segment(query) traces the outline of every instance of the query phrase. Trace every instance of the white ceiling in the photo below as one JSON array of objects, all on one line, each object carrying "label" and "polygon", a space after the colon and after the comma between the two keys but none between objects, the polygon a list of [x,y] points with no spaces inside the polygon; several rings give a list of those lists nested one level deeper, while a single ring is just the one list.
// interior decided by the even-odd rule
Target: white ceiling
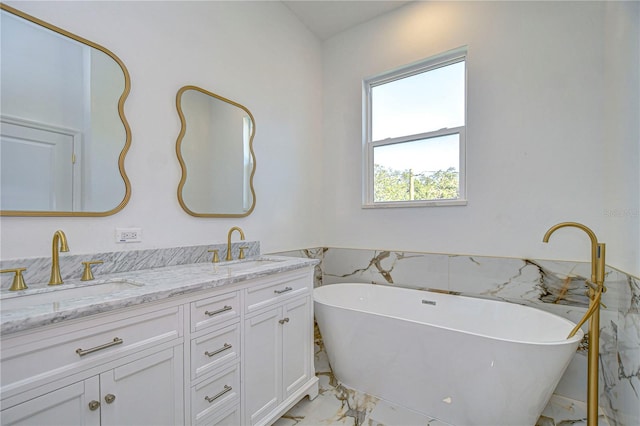
[{"label": "white ceiling", "polygon": [[393,0],[389,1],[351,0],[295,0],[291,1],[282,1],[307,27],[311,31],[321,39],[325,40],[338,33],[405,5],[411,1]]}]

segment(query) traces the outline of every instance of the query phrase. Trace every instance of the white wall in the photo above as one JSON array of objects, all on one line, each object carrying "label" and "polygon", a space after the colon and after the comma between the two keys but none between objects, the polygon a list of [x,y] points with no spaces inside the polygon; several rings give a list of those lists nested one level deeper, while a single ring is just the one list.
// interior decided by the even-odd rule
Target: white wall
[{"label": "white wall", "polygon": [[604,143],[606,147],[606,155],[603,160],[606,168],[605,183],[605,224],[610,244],[607,248],[610,256],[615,256],[616,263],[611,264],[640,277],[640,111],[640,1],[632,2],[607,2],[605,13],[606,32],[605,39],[605,70],[607,97],[605,103],[607,116]]},{"label": "white wall", "polygon": [[[326,224],[325,245],[332,247],[373,248],[515,257],[578,260],[589,260],[589,238],[578,230],[564,229],[555,234],[548,246],[540,241],[547,228],[560,221],[579,221],[591,227],[608,248],[608,264],[640,276],[638,169],[638,3],[609,7],[603,2],[418,2],[409,5],[327,40],[324,44],[324,176]],[[468,46],[467,206],[431,208],[361,209],[361,82],[363,78],[464,45]],[[608,49],[617,43],[609,33],[615,29],[617,38],[636,37],[614,52]],[[606,209],[628,209],[626,218],[611,218]],[[621,75],[625,82],[614,83],[610,80]],[[627,23],[624,31],[618,28],[621,21]],[[617,114],[606,109],[615,105]]]},{"label": "white wall", "polygon": [[[237,224],[244,229],[247,239],[261,241],[263,252],[321,245],[317,203],[320,195],[321,119],[321,44],[280,2],[33,2],[11,1],[7,4],[109,48],[125,63],[131,76],[131,93],[125,105],[125,112],[132,129],[132,145],[125,164],[133,189],[131,200],[124,210],[113,216],[102,218],[1,218],[1,259],[50,256],[52,234],[62,228],[68,236],[71,252],[76,254],[104,251],[180,246],[226,242],[227,230]],[[189,216],[179,207],[176,192],[181,173],[174,149],[180,126],[175,104],[176,91],[185,84],[193,84],[245,105],[256,118],[255,150],[257,159],[255,182],[258,203],[250,217],[237,219],[203,219]],[[141,244],[114,244],[114,228],[131,226],[142,227],[144,240]]]},{"label": "white wall", "polygon": [[[1,259],[49,255],[51,236],[59,227],[67,232],[73,253],[179,246],[225,241],[229,226],[239,225],[268,252],[319,246],[389,249],[574,260],[588,260],[588,238],[577,231],[561,230],[547,246],[540,241],[547,227],[564,220],[580,221],[591,227],[608,246],[608,264],[640,276],[639,224],[638,103],[638,2],[424,2],[412,4],[328,40],[322,45],[278,2],[37,2],[9,1],[11,5],[107,47],[121,58],[131,74],[132,90],[125,108],[134,139],[125,165],[133,186],[132,199],[122,212],[108,218],[0,218]],[[461,207],[379,210],[361,210],[361,78],[462,45],[469,45],[468,137],[468,206]],[[194,84],[245,105],[256,116],[256,210],[246,219],[202,219],[190,217],[180,209],[175,192],[180,175],[174,144],[180,127],[175,107],[175,92],[185,84]],[[121,245],[113,242],[114,227],[142,226],[145,240],[140,244]]]}]

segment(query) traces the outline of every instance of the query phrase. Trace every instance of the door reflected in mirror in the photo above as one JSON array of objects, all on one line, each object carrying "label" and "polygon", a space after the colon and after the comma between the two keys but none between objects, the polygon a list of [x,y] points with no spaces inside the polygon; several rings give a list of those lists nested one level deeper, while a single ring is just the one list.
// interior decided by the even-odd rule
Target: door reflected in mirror
[{"label": "door reflected in mirror", "polygon": [[237,103],[195,86],[185,86],[177,92],[176,104],[181,123],[181,130],[177,140],[176,151],[182,170],[182,175],[178,188],[178,199],[183,209],[192,216],[201,217],[241,217],[249,215],[255,207],[255,192],[253,186],[253,178],[255,171],[255,157],[252,144],[255,131],[254,118],[248,109]]},{"label": "door reflected in mirror", "polygon": [[124,114],[124,104],[130,89],[129,74],[121,60],[106,48],[0,3],[0,38],[1,42],[0,81],[1,104],[0,109],[0,214],[15,216],[107,216],[121,210],[129,201],[131,190],[124,168],[124,159],[131,143],[131,133]]}]

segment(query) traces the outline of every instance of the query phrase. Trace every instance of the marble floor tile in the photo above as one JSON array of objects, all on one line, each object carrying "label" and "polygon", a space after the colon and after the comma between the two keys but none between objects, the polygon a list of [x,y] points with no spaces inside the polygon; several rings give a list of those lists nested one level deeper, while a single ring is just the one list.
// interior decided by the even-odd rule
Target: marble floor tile
[{"label": "marble floor tile", "polygon": [[305,397],[276,422],[273,426],[322,426],[326,425],[367,426],[451,426],[373,396],[344,387],[338,383],[330,366],[320,333],[316,323],[315,330],[315,363],[316,375],[319,379],[319,394],[313,401]]},{"label": "marble floor tile", "polygon": [[[587,426],[587,408],[584,402],[574,400],[557,395],[553,395],[551,399],[538,420],[535,426]],[[610,426],[604,415],[600,415],[598,421],[598,426]]]},{"label": "marble floor tile", "polygon": [[[334,375],[318,328],[316,323],[314,336],[315,344],[315,363],[316,375],[319,380],[319,394],[312,402],[308,397],[302,400],[275,422],[273,426],[326,426],[333,425],[356,426],[452,426],[447,423],[423,415],[370,395],[342,386]],[[587,408],[585,403],[554,394],[534,426],[587,426]],[[598,421],[598,426],[617,426],[608,422],[603,414]]]},{"label": "marble floor tile", "polygon": [[388,402],[384,400],[380,400],[376,405],[368,416],[369,420],[368,426],[420,425],[437,426],[452,426],[447,423],[423,415]]},{"label": "marble floor tile", "polygon": [[[333,425],[356,426],[453,426],[443,422],[423,415],[370,395],[347,388],[339,384],[332,371],[317,328],[316,326],[315,343],[315,363],[319,384],[319,395],[313,400],[303,399],[275,422],[273,426],[328,426]],[[586,426],[586,405],[587,404],[554,394],[535,426]],[[610,425],[602,415],[598,421],[599,426],[616,426]]]},{"label": "marble floor tile", "polygon": [[[361,394],[354,396],[357,392],[339,387],[332,387],[325,383],[327,387],[311,402],[307,397],[301,401],[273,425],[276,426],[323,426],[334,425],[357,426],[452,426],[447,423],[421,415],[412,411],[366,394]],[[535,426],[586,426],[586,407],[584,403],[554,395],[538,420]],[[598,421],[598,426],[611,426],[602,415]]]}]

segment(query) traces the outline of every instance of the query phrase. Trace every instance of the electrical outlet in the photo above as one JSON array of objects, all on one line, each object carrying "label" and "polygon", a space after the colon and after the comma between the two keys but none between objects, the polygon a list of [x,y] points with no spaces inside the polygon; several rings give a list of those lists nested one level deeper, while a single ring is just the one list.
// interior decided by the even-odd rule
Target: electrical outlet
[{"label": "electrical outlet", "polygon": [[142,242],[142,228],[116,228],[115,237],[115,241],[118,243],[123,243]]}]

